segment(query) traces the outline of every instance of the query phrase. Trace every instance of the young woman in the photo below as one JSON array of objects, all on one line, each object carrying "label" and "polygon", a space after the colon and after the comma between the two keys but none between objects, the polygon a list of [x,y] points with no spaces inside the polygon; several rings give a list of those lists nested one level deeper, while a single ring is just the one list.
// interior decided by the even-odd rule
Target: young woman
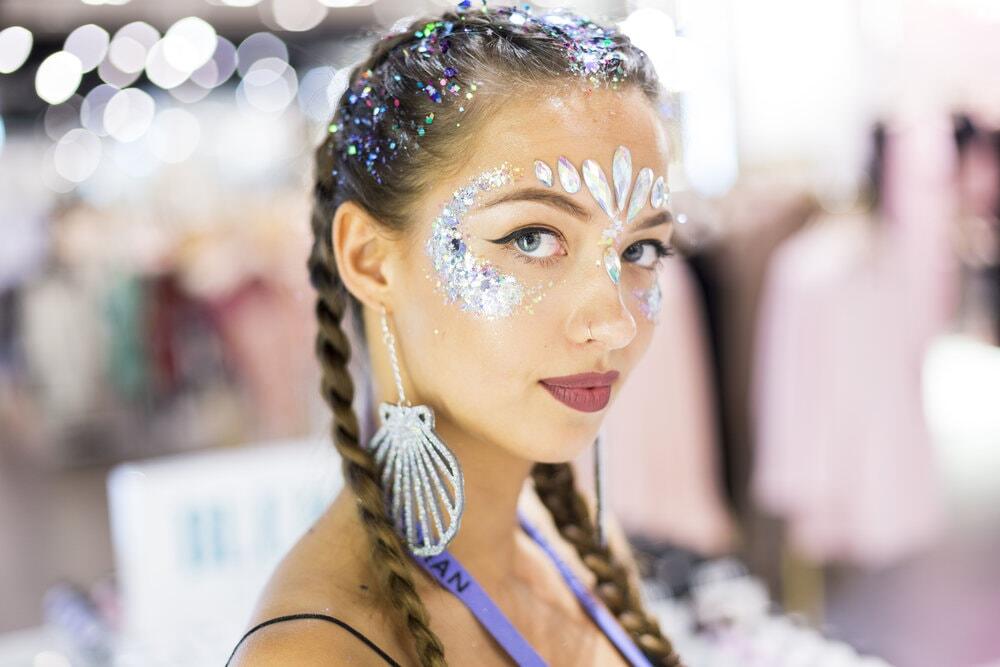
[{"label": "young woman", "polygon": [[[229,662],[234,665],[605,665],[679,665],[679,661],[641,600],[634,561],[618,524],[610,524],[607,542],[591,511],[593,503],[577,492],[569,462],[594,441],[608,407],[648,346],[660,310],[657,271],[670,243],[667,139],[656,109],[659,84],[646,56],[619,33],[566,10],[535,13],[527,6],[470,9],[466,0],[456,11],[414,22],[407,31],[383,38],[352,74],[316,160],[314,247],[308,265],[319,296],[317,352],[323,368],[322,393],[334,412],[333,440],[343,459],[346,488],[278,566]],[[342,320],[356,322],[378,409],[378,433],[362,434],[347,366],[352,351]]]}]

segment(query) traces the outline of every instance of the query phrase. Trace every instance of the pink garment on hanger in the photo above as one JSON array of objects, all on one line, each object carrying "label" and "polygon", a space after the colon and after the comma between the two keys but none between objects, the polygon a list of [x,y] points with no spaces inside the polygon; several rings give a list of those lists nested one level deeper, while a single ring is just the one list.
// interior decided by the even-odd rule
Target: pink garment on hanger
[{"label": "pink garment on hanger", "polygon": [[311,302],[280,282],[267,282],[259,279],[247,282],[230,292],[208,302],[228,355],[235,367],[253,403],[253,413],[257,423],[251,437],[263,438],[291,436],[309,432],[308,396],[315,392],[316,374],[313,347],[315,326],[312,320]]},{"label": "pink garment on hanger", "polygon": [[752,398],[755,421],[755,459],[752,477],[753,493],[764,508],[787,519],[791,543],[817,561],[843,560],[882,565],[925,547],[938,536],[944,519],[942,493],[922,407],[921,370],[927,343],[944,325],[950,291],[943,226],[947,224],[947,180],[939,170],[948,166],[946,150],[950,137],[941,132],[936,139],[890,136],[886,197],[891,218],[875,222],[862,215],[825,216],[785,242],[774,254],[765,284],[759,319]]},{"label": "pink garment on hanger", "polygon": [[[683,261],[667,260],[659,275],[662,294],[660,317],[647,352],[628,377],[601,426],[607,509],[626,531],[666,540],[710,555],[729,549],[733,536],[733,522],[721,498],[719,465],[717,461],[716,406],[712,385],[704,319],[691,272]],[[580,486],[593,491],[593,461],[590,447],[574,462]]]}]

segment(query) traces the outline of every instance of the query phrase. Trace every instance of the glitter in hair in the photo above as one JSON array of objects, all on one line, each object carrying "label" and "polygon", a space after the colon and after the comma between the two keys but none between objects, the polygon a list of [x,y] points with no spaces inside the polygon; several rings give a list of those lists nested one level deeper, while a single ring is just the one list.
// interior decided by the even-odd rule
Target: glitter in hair
[{"label": "glitter in hair", "polygon": [[[458,101],[460,113],[471,103],[483,82],[464,78],[447,56],[453,42],[470,33],[493,35],[499,41],[508,33],[544,33],[565,47],[568,74],[586,79],[594,87],[605,81],[615,88],[624,78],[624,56],[621,51],[622,37],[616,30],[603,28],[586,17],[565,9],[552,9],[536,16],[530,4],[487,9],[483,0],[481,10],[473,10],[471,1],[465,0],[457,6],[458,21],[438,20],[428,22],[413,33],[412,38],[395,45],[392,50],[403,50],[405,59],[425,59],[430,63],[442,66],[436,74],[425,79],[416,79],[385,71],[385,64],[361,72],[351,84],[345,98],[328,130],[333,136],[333,146],[343,159],[362,160],[366,170],[378,184],[384,183],[380,166],[386,165],[401,152],[419,147],[421,138],[434,127],[435,112],[413,117],[402,100],[414,92],[424,95],[436,105]],[[480,12],[488,20],[485,26],[480,22],[467,21],[467,17]],[[383,37],[387,39],[398,37],[400,32]]]}]

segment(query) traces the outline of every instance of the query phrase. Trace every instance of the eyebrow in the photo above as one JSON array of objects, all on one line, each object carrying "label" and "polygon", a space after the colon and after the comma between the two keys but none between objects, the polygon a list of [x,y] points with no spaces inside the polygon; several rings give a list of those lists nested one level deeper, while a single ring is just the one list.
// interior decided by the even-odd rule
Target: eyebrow
[{"label": "eyebrow", "polygon": [[591,214],[587,209],[575,202],[567,196],[551,191],[535,187],[531,187],[502,194],[484,204],[479,208],[486,209],[502,204],[517,201],[529,201],[543,203],[568,213],[582,220],[587,220],[591,219]]},{"label": "eyebrow", "polygon": [[654,215],[633,225],[625,226],[625,231],[636,231],[664,224],[674,223],[674,219],[669,210],[661,210]]},{"label": "eyebrow", "polygon": [[[479,209],[487,209],[501,204],[519,201],[537,202],[548,205],[568,213],[581,220],[590,220],[592,215],[587,209],[575,202],[569,197],[556,192],[536,187],[531,187],[502,194],[482,204]],[[659,225],[673,222],[673,217],[669,211],[663,210],[655,215],[628,227],[632,231],[644,229]]]}]

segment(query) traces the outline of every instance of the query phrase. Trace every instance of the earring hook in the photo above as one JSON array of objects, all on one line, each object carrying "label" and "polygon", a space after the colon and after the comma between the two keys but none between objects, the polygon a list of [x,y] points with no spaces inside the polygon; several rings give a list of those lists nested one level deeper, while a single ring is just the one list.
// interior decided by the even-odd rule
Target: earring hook
[{"label": "earring hook", "polygon": [[393,373],[398,395],[397,406],[401,406],[405,403],[407,407],[411,405],[410,401],[406,399],[401,376],[395,345],[395,338],[389,329],[387,317],[387,313],[384,303],[381,306],[381,324],[384,340],[388,350]]}]

